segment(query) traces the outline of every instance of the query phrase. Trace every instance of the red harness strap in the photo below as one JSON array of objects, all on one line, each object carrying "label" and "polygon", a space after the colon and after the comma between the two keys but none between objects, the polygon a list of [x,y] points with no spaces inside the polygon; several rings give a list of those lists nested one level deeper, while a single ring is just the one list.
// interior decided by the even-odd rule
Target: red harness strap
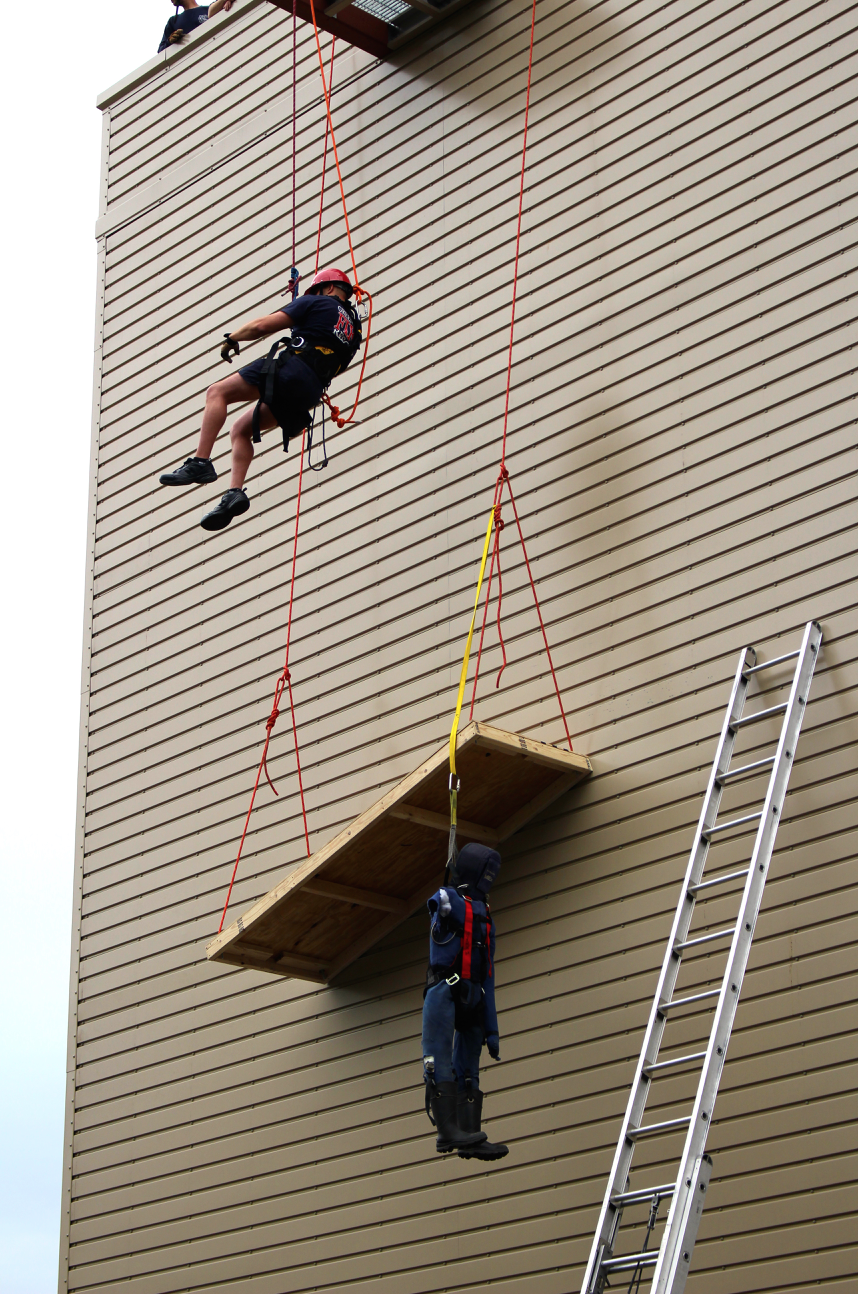
[{"label": "red harness strap", "polygon": [[470,981],[471,975],[472,942],[473,936],[473,914],[471,900],[466,897],[465,902],[466,908],[462,949],[462,978]]}]

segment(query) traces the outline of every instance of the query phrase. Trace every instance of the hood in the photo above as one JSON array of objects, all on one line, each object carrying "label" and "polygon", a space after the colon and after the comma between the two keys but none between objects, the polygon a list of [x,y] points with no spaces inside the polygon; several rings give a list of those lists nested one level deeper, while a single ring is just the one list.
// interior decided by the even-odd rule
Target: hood
[{"label": "hood", "polygon": [[488,893],[500,870],[501,860],[499,853],[490,847],[468,842],[459,853],[455,862],[452,879],[456,889],[466,886],[476,894],[485,897]]}]

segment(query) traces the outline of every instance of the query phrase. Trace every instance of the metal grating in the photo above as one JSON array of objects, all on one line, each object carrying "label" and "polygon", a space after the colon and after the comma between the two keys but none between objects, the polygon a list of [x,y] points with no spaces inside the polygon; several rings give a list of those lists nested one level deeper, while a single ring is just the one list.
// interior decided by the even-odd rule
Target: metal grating
[{"label": "metal grating", "polygon": [[410,11],[412,6],[403,0],[353,0],[354,7],[362,10],[387,23],[393,23],[404,14]]}]

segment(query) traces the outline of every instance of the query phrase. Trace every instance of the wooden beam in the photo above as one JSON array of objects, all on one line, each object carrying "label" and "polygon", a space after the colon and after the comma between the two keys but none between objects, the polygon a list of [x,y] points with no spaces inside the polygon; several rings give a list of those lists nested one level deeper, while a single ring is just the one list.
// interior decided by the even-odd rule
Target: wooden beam
[{"label": "wooden beam", "polygon": [[296,953],[288,952],[276,954],[271,960],[272,968],[282,973],[281,968],[285,969],[287,972],[299,970],[303,973],[314,975],[323,983],[327,981],[328,975],[328,968],[325,963]]},{"label": "wooden beam", "polygon": [[[315,958],[308,957],[299,953],[285,951],[279,954],[268,947],[255,944],[244,938],[227,950],[226,960],[232,961],[232,963],[283,974],[291,974],[298,972],[314,976],[322,983],[326,982],[327,964]],[[289,969],[283,969],[287,963]]]},{"label": "wooden beam", "polygon": [[[394,806],[390,811],[389,816],[398,819],[414,822],[445,833],[449,833],[450,822],[448,817],[408,804]],[[458,834],[487,845],[494,847],[501,838],[496,830],[464,820],[458,820],[457,825]]]},{"label": "wooden beam", "polygon": [[301,892],[307,893],[394,914],[401,918],[407,914],[405,902],[395,897],[330,881],[320,877],[314,877],[301,887]]},{"label": "wooden beam", "polygon": [[533,762],[554,768],[558,768],[558,763],[565,765],[572,771],[577,769],[582,777],[591,771],[591,766],[586,757],[559,747],[550,746],[530,738],[496,729],[484,724],[475,722],[472,726],[475,730],[476,746],[495,750],[508,755],[520,754],[529,758]]},{"label": "wooden beam", "polygon": [[503,822],[498,829],[499,840],[504,841],[514,834],[568,790],[579,782],[584,774],[568,774],[564,773],[521,809]]},{"label": "wooden beam", "polygon": [[[328,969],[327,982],[331,984],[342,971],[387,934],[393,931],[402,921],[404,917],[390,915],[377,924],[363,936],[352,943]],[[439,869],[439,873],[430,884],[424,884],[402,903],[406,910],[405,917],[410,916],[426,903],[443,881],[443,869]]]}]

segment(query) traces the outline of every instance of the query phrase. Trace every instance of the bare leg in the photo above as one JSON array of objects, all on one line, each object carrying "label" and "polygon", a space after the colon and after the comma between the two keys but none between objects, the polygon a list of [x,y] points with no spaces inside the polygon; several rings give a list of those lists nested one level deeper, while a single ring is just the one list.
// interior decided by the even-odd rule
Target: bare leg
[{"label": "bare leg", "polygon": [[[246,410],[235,422],[229,431],[232,444],[232,459],[230,488],[242,488],[251,462],[254,455],[254,446],[252,440],[252,430],[253,410]],[[276,421],[267,406],[263,405],[260,411],[260,429],[268,430],[276,426]]]},{"label": "bare leg", "polygon": [[260,396],[257,388],[246,382],[240,375],[236,373],[212,385],[207,391],[205,407],[197,450],[197,458],[210,459],[215,441],[226,420],[228,405],[240,402],[257,401]]}]

